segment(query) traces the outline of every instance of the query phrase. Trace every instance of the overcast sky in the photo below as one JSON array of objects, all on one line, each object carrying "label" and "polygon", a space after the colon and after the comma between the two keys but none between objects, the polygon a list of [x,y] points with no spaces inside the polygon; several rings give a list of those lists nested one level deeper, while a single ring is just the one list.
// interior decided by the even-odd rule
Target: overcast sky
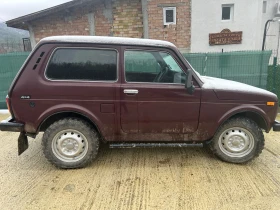
[{"label": "overcast sky", "polygon": [[44,9],[60,4],[67,2],[72,0],[0,0],[0,21],[2,22],[15,18]]}]

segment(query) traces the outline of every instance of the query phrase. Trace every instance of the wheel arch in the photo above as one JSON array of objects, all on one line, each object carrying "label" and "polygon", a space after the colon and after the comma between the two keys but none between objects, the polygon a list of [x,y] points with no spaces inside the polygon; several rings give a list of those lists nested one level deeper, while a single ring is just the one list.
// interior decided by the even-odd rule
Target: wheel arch
[{"label": "wheel arch", "polygon": [[258,126],[267,132],[270,130],[269,123],[268,123],[269,121],[266,116],[263,110],[262,110],[257,107],[253,107],[255,108],[244,108],[231,110],[223,115],[220,119],[218,123],[219,123],[219,127],[225,123],[228,120],[239,116],[246,117],[252,120],[257,123]]},{"label": "wheel arch", "polygon": [[41,122],[38,128],[38,132],[43,131],[45,131],[51,124],[60,119],[69,117],[82,119],[91,125],[97,131],[103,141],[103,136],[101,131],[99,127],[96,122],[94,122],[91,118],[84,114],[76,111],[59,111],[48,116],[43,120]]}]

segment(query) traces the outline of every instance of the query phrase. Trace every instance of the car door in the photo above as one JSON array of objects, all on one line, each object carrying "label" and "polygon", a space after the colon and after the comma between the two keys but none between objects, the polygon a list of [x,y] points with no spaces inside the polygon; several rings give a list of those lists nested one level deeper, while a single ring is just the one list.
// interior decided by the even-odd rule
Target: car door
[{"label": "car door", "polygon": [[[164,138],[163,134],[167,134],[170,139],[173,134],[179,134],[192,133],[197,130],[200,105],[200,88],[196,86],[196,92],[192,95],[188,94],[184,85],[186,77],[182,63],[172,51],[159,49],[160,50],[152,50],[148,48],[124,48],[124,52],[123,82],[121,86],[121,127],[123,132],[128,133],[138,133],[139,140],[143,140],[143,134],[162,134],[158,136]],[[157,141],[162,139],[153,139]],[[137,140],[137,137],[132,138]]]}]

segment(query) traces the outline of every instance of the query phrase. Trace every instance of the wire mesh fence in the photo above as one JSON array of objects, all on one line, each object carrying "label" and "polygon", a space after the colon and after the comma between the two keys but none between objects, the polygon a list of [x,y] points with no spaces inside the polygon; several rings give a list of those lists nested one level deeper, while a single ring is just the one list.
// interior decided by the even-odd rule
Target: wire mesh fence
[{"label": "wire mesh fence", "polygon": [[272,52],[270,51],[240,51],[238,52],[210,53],[183,53],[184,56],[190,63],[194,68],[197,71],[202,75],[216,77],[236,81],[240,82],[264,89],[267,89],[267,78],[268,74],[267,69],[269,60]]},{"label": "wire mesh fence", "polygon": [[276,62],[278,66],[280,63],[280,58],[278,54],[278,50],[273,50],[270,52],[272,52],[271,56],[269,60],[269,65],[273,65],[274,59],[275,57],[276,59],[276,61],[278,62]]},{"label": "wire mesh fence", "polygon": [[[183,53],[184,56],[194,68],[197,71],[202,75],[210,76],[232,80],[244,83],[268,90],[277,93],[280,99],[280,68],[277,64],[274,54],[272,56],[272,51],[241,51],[239,52],[209,53]],[[11,53],[0,54],[0,109],[6,108],[5,100],[9,87],[15,76],[26,59],[30,52],[9,52]]]},{"label": "wire mesh fence", "polygon": [[23,44],[21,43],[0,43],[0,53],[3,54],[14,52],[24,52],[25,50],[25,48]]}]

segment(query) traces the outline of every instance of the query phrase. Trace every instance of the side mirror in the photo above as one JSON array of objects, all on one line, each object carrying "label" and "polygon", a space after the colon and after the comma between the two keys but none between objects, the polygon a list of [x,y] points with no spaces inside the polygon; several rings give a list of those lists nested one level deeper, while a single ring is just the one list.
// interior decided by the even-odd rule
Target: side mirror
[{"label": "side mirror", "polygon": [[185,89],[186,88],[188,93],[191,95],[194,93],[195,89],[194,84],[193,86],[192,75],[192,71],[190,70],[189,69],[186,75],[185,85]]}]

